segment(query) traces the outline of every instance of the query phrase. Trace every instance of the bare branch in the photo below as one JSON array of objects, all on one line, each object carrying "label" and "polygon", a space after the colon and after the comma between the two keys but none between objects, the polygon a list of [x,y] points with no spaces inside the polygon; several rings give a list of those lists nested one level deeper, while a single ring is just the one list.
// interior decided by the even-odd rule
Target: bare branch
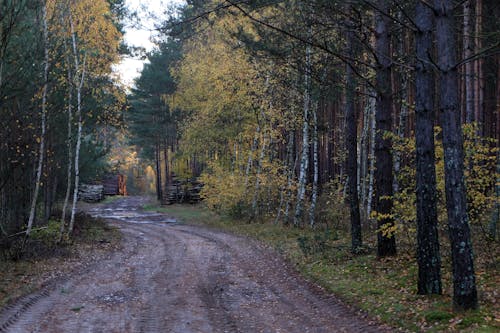
[{"label": "bare branch", "polygon": [[[272,30],[276,31],[293,39],[301,42],[305,44],[319,49],[337,58],[344,63],[349,64],[357,63],[371,68],[375,67],[371,64],[367,63],[339,53],[332,50],[325,43],[324,45],[307,40],[307,39],[275,26],[257,18],[252,15],[232,0],[225,0],[241,12],[245,16],[251,20]],[[357,76],[366,81],[373,89],[374,87],[371,82],[367,79],[355,68],[354,71]]]}]

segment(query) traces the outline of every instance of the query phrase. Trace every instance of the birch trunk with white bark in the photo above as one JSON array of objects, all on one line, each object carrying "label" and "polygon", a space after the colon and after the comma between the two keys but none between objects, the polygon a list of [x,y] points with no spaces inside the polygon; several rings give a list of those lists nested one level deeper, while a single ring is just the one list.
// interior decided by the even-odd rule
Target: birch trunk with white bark
[{"label": "birch trunk with white bark", "polygon": [[79,161],[80,155],[82,132],[83,128],[82,109],[82,91],[85,78],[86,64],[86,56],[84,56],[84,60],[82,66],[80,66],[79,57],[76,38],[76,34],[74,28],[73,20],[70,13],[70,24],[71,32],[75,71],[75,78],[80,75],[77,87],[77,107],[76,114],[78,121],[74,165],[74,173],[75,175],[73,193],[73,197],[70,222],[68,229],[69,236],[73,232],[76,210],[76,206],[78,198],[78,193],[80,177]]},{"label": "birch trunk with white bark", "polygon": [[72,106],[73,92],[73,79],[72,75],[71,66],[68,61],[68,100],[67,111],[68,115],[67,132],[67,139],[68,159],[66,188],[66,192],[62,210],[60,232],[59,237],[59,241],[61,241],[64,233],[66,216],[71,190],[73,161],[72,140],[73,114]]},{"label": "birch trunk with white bark", "polygon": [[[303,210],[306,188],[309,159],[309,122],[311,102],[311,72],[312,68],[311,57],[311,47],[308,43],[306,47],[306,52],[304,82],[303,126],[302,131],[302,147],[300,167],[296,203],[294,218],[294,225],[298,227],[301,223],[303,215]],[[309,28],[309,39],[312,34],[311,28]]]},{"label": "birch trunk with white bark", "polygon": [[310,226],[315,226],[315,221],[316,207],[318,196],[318,191],[319,171],[318,148],[318,130],[317,107],[317,103],[314,103],[311,111],[313,120],[313,135],[312,139],[313,145],[313,179],[311,199],[311,203],[309,211],[309,222]]},{"label": "birch trunk with white bark", "polygon": [[44,65],[43,80],[41,113],[41,130],[38,163],[36,174],[35,188],[32,199],[29,218],[26,233],[26,237],[29,237],[34,223],[36,212],[36,207],[38,199],[41,182],[45,150],[46,125],[47,111],[47,100],[48,80],[49,64],[48,33],[47,10],[46,3],[44,3],[42,7],[43,32],[44,42]]}]

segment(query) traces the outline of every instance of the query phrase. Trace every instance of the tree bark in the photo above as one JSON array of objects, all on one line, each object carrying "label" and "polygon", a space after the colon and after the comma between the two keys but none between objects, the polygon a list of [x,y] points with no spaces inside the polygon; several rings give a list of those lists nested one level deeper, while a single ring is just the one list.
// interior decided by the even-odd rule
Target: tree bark
[{"label": "tree bark", "polygon": [[[399,88],[400,94],[400,104],[399,123],[397,126],[397,135],[399,139],[403,139],[405,136],[406,128],[408,120],[409,107],[408,94],[408,83],[409,75],[406,71],[406,69],[401,67],[396,75],[396,78],[399,73],[400,79],[399,81],[401,85]],[[397,52],[399,57],[403,57],[406,53],[405,47],[406,31],[402,30],[400,38],[395,38],[397,46]],[[397,150],[393,152],[394,174],[398,175],[401,168],[401,152]],[[400,185],[397,175],[393,179],[393,189],[394,193],[398,193],[400,190]],[[404,21],[403,10],[399,10],[397,16],[399,21]]]},{"label": "tree bark", "polygon": [[375,153],[376,131],[376,122],[375,118],[376,106],[376,99],[369,96],[369,103],[370,131],[369,157],[369,166],[368,193],[366,207],[366,213],[368,218],[371,218],[373,197],[374,197],[375,166]]},{"label": "tree bark", "polygon": [[360,184],[360,206],[364,209],[364,213],[366,216],[367,188],[368,175],[369,163],[369,144],[370,140],[369,140],[371,113],[369,100],[366,101],[363,111],[363,124],[361,136],[360,141],[360,165],[358,168],[360,169],[359,176],[358,180]]},{"label": "tree bark", "polygon": [[248,157],[247,162],[245,173],[245,181],[244,183],[245,193],[247,189],[250,173],[253,166],[253,155],[256,149],[257,149],[258,141],[261,132],[260,121],[261,120],[257,119],[257,125],[255,134],[252,143]]},{"label": "tree bark", "polygon": [[266,153],[267,145],[265,134],[263,136],[261,149],[258,162],[257,163],[257,168],[255,178],[255,184],[254,193],[252,201],[252,210],[253,218],[256,218],[260,213],[260,208],[258,204],[259,198],[260,185],[261,183],[260,178],[262,171],[262,167],[264,158]]},{"label": "tree bark", "polygon": [[453,0],[434,0],[434,10],[436,17],[436,33],[440,91],[440,110],[443,128],[443,139],[445,170],[445,181],[446,201],[451,248],[453,273],[453,304],[455,309],[464,310],[477,308],[478,304],[474,268],[474,264],[470,230],[467,212],[464,176],[464,161],[462,132],[460,120],[458,88],[458,74],[456,64],[455,24],[453,13]]},{"label": "tree bark", "polygon": [[32,199],[29,218],[26,233],[26,237],[29,237],[30,235],[35,218],[36,206],[38,199],[41,182],[45,150],[46,124],[47,110],[47,96],[49,64],[48,33],[47,10],[45,1],[42,7],[44,47],[44,65],[43,80],[41,114],[41,129],[38,164],[36,175],[35,187]]},{"label": "tree bark", "polygon": [[[474,95],[476,103],[474,121],[478,123],[478,135],[482,136],[484,127],[484,112],[483,108],[484,98],[484,88],[483,65],[484,60],[481,56],[476,60],[475,77],[475,86],[476,86]],[[475,49],[475,53],[481,53],[482,43],[482,0],[476,0],[476,11],[475,15],[476,21],[476,29],[475,34],[476,38]]]},{"label": "tree bark", "polygon": [[[356,87],[356,81],[353,69],[353,64],[348,63],[346,66],[345,114],[346,119],[345,123],[346,127],[346,145],[347,157],[348,199],[350,210],[351,236],[351,249],[353,253],[356,253],[362,245],[362,238],[358,191],[358,180],[357,145],[357,121],[356,117],[354,96]],[[347,31],[347,52],[352,56],[354,53],[354,34],[350,22]]]},{"label": "tree bark", "polygon": [[170,182],[170,174],[168,150],[168,143],[165,139],[163,152],[165,163],[165,170],[164,189],[164,193],[168,193]]},{"label": "tree bark", "polygon": [[[302,148],[299,176],[294,220],[294,225],[299,226],[302,220],[303,210],[308,170],[309,158],[309,116],[311,104],[311,47],[308,43],[306,47],[306,55],[304,81],[304,107],[303,111]],[[309,28],[309,36],[313,35],[312,34],[311,28]]]},{"label": "tree bark", "polygon": [[288,158],[287,162],[288,166],[287,171],[287,185],[285,199],[284,222],[284,224],[288,224],[290,221],[290,212],[292,197],[292,187],[293,181],[295,177],[295,166],[297,162],[298,155],[294,156],[295,154],[295,130],[291,129],[289,133],[289,141],[287,147],[288,154],[287,158]]},{"label": "tree bark", "polygon": [[415,39],[417,61],[416,62],[416,127],[415,131],[416,141],[416,201],[417,223],[417,251],[418,273],[418,294],[441,294],[442,290],[440,267],[441,263],[437,225],[437,206],[435,160],[435,151],[433,127],[434,121],[434,77],[431,65],[432,44],[433,40],[432,32],[433,28],[433,11],[422,3],[417,1],[415,22],[418,28]]},{"label": "tree bark", "polygon": [[67,139],[68,159],[66,185],[66,192],[62,212],[61,219],[61,223],[59,237],[59,241],[63,240],[62,239],[65,227],[66,211],[68,206],[71,189],[72,170],[73,166],[72,137],[73,115],[72,105],[73,101],[73,80],[70,62],[68,60],[68,100],[67,111],[68,115],[67,132]]},{"label": "tree bark", "polygon": [[75,77],[80,73],[79,81],[77,87],[77,108],[76,113],[78,120],[78,127],[77,132],[75,153],[74,168],[75,178],[73,192],[73,198],[70,221],[68,229],[68,236],[73,232],[76,210],[76,206],[78,198],[79,180],[80,180],[79,173],[79,162],[81,142],[83,122],[82,117],[82,91],[85,78],[86,56],[84,56],[84,60],[82,65],[80,67],[76,36],[72,17],[70,13],[70,23],[73,51],[75,70]]},{"label": "tree bark", "polygon": [[396,255],[396,243],[394,234],[384,234],[381,229],[388,230],[394,227],[394,221],[392,217],[393,175],[393,163],[391,151],[391,140],[386,136],[386,132],[392,131],[392,107],[393,99],[391,85],[391,80],[392,62],[390,48],[390,28],[391,30],[390,18],[383,13],[389,13],[389,2],[386,0],[380,0],[375,15],[376,26],[375,31],[376,39],[375,44],[377,60],[376,84],[377,90],[376,117],[376,141],[375,156],[376,160],[375,179],[376,190],[375,197],[378,230],[377,237],[377,256],[382,257]]},{"label": "tree bark", "polygon": [[[157,200],[161,201],[163,198],[162,177],[162,173],[160,155],[160,147],[158,142],[156,145],[155,153],[156,165],[156,188]],[[165,194],[168,195],[168,193]]]},{"label": "tree bark", "polygon": [[[469,61],[465,65],[465,119],[466,123],[472,123],[474,120],[474,83],[473,62]],[[472,34],[472,24],[471,20],[472,16],[471,14],[472,0],[469,0],[463,3],[463,22],[464,26],[463,31],[463,40],[464,58],[469,59],[473,55]]]},{"label": "tree bark", "polygon": [[313,127],[313,172],[313,179],[311,199],[311,203],[309,211],[309,222],[310,226],[315,226],[315,217],[318,194],[319,167],[318,156],[318,131],[317,108],[317,103],[314,103],[314,106],[312,107]]}]

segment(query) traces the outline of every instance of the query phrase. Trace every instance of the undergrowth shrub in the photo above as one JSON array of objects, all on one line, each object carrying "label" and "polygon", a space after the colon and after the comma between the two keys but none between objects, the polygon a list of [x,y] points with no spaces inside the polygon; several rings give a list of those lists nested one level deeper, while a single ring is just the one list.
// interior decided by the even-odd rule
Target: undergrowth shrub
[{"label": "undergrowth shrub", "polygon": [[334,230],[342,230],[346,231],[349,230],[349,211],[348,207],[345,203],[344,192],[344,185],[338,180],[334,180],[324,185],[323,192],[319,197],[316,212],[317,216],[316,220],[319,226],[326,226]]},{"label": "undergrowth shrub", "polygon": [[316,233],[310,236],[306,235],[303,235],[297,238],[297,242],[299,247],[305,256],[312,256],[320,254],[326,257],[327,252],[330,247],[328,243],[330,241],[339,239],[336,232],[329,229],[325,229],[322,233]]},{"label": "undergrowth shrub", "polygon": [[[498,148],[494,139],[481,137],[477,133],[477,124],[467,124],[463,126],[464,140],[464,173],[466,186],[467,206],[471,226],[484,231],[493,208],[498,199],[495,192],[495,185],[499,175],[497,171]],[[397,222],[398,234],[403,236],[410,244],[415,244],[416,222],[416,175],[415,138],[400,138],[392,133],[393,147],[394,151],[400,153],[402,164],[400,171],[396,176],[399,183],[399,192],[394,194],[394,201],[393,216]],[[444,171],[444,152],[441,137],[441,128],[435,127],[435,151],[436,167],[437,201],[439,228],[443,231],[447,230],[447,220]]]},{"label": "undergrowth shrub", "polygon": [[240,173],[233,173],[225,171],[218,163],[210,163],[210,164],[206,171],[201,175],[200,180],[204,185],[200,194],[208,208],[220,214],[224,214],[234,218],[239,218],[243,217],[249,208],[245,192],[245,187]]},{"label": "undergrowth shrub", "polygon": [[205,184],[201,192],[201,196],[209,209],[216,212],[236,219],[245,218],[253,218],[257,212],[259,217],[270,216],[276,213],[280,200],[280,191],[287,178],[280,172],[277,164],[268,161],[263,161],[260,174],[252,173],[247,177],[242,170],[227,171],[221,165],[213,161],[199,179]]},{"label": "undergrowth shrub", "polygon": [[52,248],[57,240],[59,236],[60,228],[60,221],[50,219],[46,226],[38,228],[33,229],[30,236],[31,240],[37,242],[41,242],[44,246],[48,248]]}]

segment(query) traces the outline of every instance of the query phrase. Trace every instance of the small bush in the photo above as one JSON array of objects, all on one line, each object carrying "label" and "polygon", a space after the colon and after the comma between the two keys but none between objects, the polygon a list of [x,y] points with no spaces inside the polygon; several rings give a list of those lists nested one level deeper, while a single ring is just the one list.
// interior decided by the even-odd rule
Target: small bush
[{"label": "small bush", "polygon": [[331,233],[328,229],[321,233],[317,233],[312,236],[301,236],[297,238],[297,242],[299,247],[305,256],[309,256],[321,254],[322,255],[326,255],[329,248],[328,241],[337,238],[336,234],[333,237]]},{"label": "small bush", "polygon": [[347,205],[345,204],[344,191],[343,185],[337,180],[329,183],[324,186],[323,194],[319,198],[316,212],[318,224],[336,230],[349,230],[349,213]]},{"label": "small bush", "polygon": [[44,246],[49,248],[53,247],[58,239],[60,230],[60,222],[55,220],[49,220],[48,224],[43,227],[33,229],[31,233],[30,238],[34,241],[42,242]]}]

